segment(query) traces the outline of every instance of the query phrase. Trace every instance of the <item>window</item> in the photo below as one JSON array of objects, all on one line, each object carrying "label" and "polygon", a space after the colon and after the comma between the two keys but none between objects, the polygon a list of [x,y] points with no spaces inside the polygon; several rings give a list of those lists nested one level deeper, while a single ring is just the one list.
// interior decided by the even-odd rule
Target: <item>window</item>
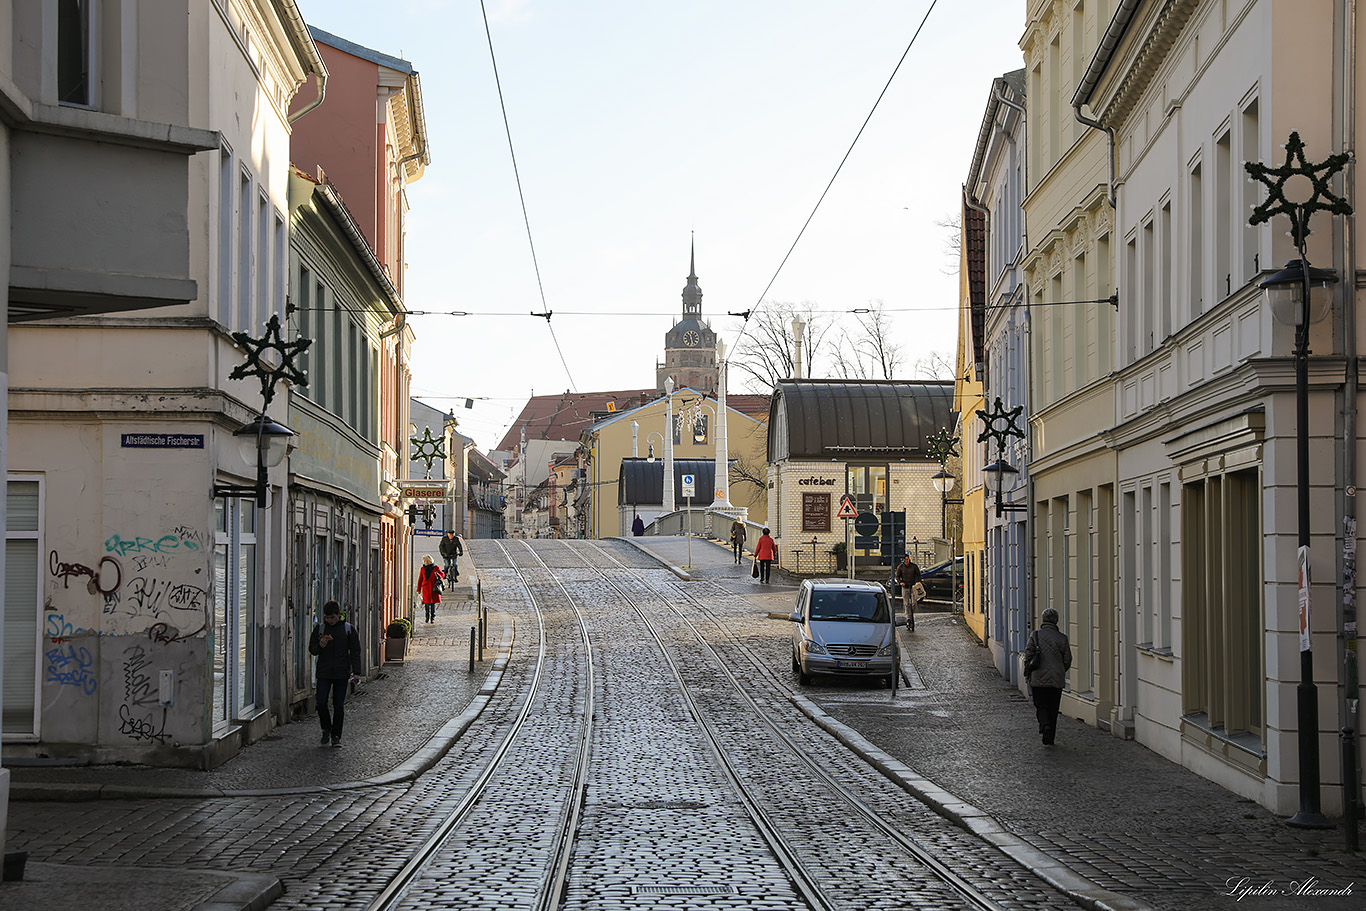
[{"label": "window", "polygon": [[92,79],[93,65],[91,0],[58,0],[57,72],[59,104],[85,106],[92,105]]},{"label": "window", "polygon": [[[4,569],[3,711],[0,717],[0,734],[30,738],[39,735],[39,703],[37,698],[39,674],[40,619],[43,615],[41,566],[43,489],[41,479],[10,475],[7,484],[5,552]],[[64,662],[60,672],[65,680],[83,684],[87,677],[93,687],[95,670],[88,649],[71,642],[51,645],[50,663]]]},{"label": "window", "polygon": [[1150,219],[1143,224],[1141,244],[1142,272],[1140,277],[1142,306],[1140,315],[1141,325],[1139,344],[1141,353],[1145,355],[1151,353],[1155,347],[1155,333],[1156,311],[1158,304],[1156,290],[1156,243],[1154,222]]},{"label": "window", "polygon": [[[310,308],[311,292],[311,275],[308,269],[301,265],[299,271],[298,338],[305,339],[311,339],[313,318]],[[297,357],[299,368],[311,384],[312,378],[309,372],[311,364],[310,359],[311,345]],[[316,391],[310,388],[309,393],[311,397]]]},{"label": "window", "polygon": [[248,327],[249,333],[264,332],[264,328],[273,309],[271,298],[271,212],[269,199],[265,193],[260,193],[257,211],[258,219],[257,243],[258,247],[256,267],[257,289],[256,314],[253,325]]},{"label": "window", "polygon": [[234,216],[234,175],[232,150],[224,143],[220,148],[219,170],[218,231],[218,304],[217,313],[218,321],[227,329],[232,329]]},{"label": "window", "polygon": [[240,176],[239,190],[238,237],[238,308],[236,328],[251,332],[252,314],[253,264],[252,227],[253,223],[252,212],[253,195],[251,175],[244,170]]},{"label": "window", "polygon": [[1172,213],[1170,199],[1162,204],[1159,216],[1159,242],[1161,246],[1161,254],[1159,258],[1157,281],[1158,310],[1160,315],[1159,336],[1164,340],[1173,334],[1173,319],[1174,295],[1172,291]]},{"label": "window", "polygon": [[1189,173],[1188,187],[1189,207],[1189,264],[1188,273],[1189,277],[1190,313],[1192,319],[1203,313],[1204,263],[1204,228],[1202,171],[1200,163],[1196,163]]},{"label": "window", "polygon": [[[1114,310],[1108,306],[1101,306],[1097,315],[1097,332],[1094,340],[1097,376],[1106,376],[1111,370],[1112,350],[1111,333],[1111,322]],[[1111,272],[1110,234],[1106,233],[1098,237],[1096,244],[1097,298],[1103,298],[1115,293]]]},{"label": "window", "polygon": [[214,596],[213,634],[209,644],[212,654],[213,691],[212,702],[212,722],[217,727],[244,716],[256,705],[256,682],[257,674],[256,633],[258,622],[256,548],[256,502],[251,499],[216,498],[215,503]]},{"label": "window", "polygon": [[1260,739],[1264,723],[1264,670],[1260,490],[1258,470],[1248,469],[1221,475],[1212,475],[1182,485],[1182,533],[1181,562],[1184,660],[1182,664],[1184,709],[1188,717],[1225,736],[1252,735]]},{"label": "window", "polygon": [[1138,355],[1137,339],[1141,331],[1138,279],[1138,248],[1136,238],[1131,237],[1126,243],[1124,279],[1125,289],[1124,300],[1129,303],[1121,308],[1125,314],[1124,352],[1126,364],[1134,362]]},{"label": "window", "polygon": [[277,210],[274,217],[274,236],[275,240],[274,259],[275,286],[271,308],[271,312],[278,314],[283,324],[286,320],[285,303],[288,292],[287,288],[288,278],[287,237],[283,218]]},{"label": "window", "polygon": [[1235,197],[1233,184],[1231,136],[1226,131],[1216,140],[1214,201],[1215,235],[1214,277],[1216,284],[1212,300],[1221,301],[1232,292],[1232,224],[1234,216],[1232,201]]},{"label": "window", "polygon": [[[1251,225],[1247,222],[1252,210],[1260,201],[1262,185],[1258,181],[1244,180],[1242,184],[1241,227],[1241,277],[1244,281],[1253,277],[1260,271],[1259,252],[1260,227]],[[1255,98],[1243,111],[1241,120],[1242,158],[1244,162],[1260,162],[1260,128],[1258,103]]]}]

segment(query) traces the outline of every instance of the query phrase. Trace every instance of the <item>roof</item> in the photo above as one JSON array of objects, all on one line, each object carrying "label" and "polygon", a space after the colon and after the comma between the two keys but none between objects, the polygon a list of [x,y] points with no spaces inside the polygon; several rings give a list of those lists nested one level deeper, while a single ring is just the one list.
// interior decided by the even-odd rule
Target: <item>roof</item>
[{"label": "roof", "polygon": [[[618,495],[618,505],[655,505],[663,503],[664,459],[629,458],[622,460],[619,472]],[[673,463],[675,500],[677,505],[683,504],[681,477],[685,474],[694,474],[697,494],[688,501],[693,506],[708,506],[714,500],[715,459],[675,459]]]},{"label": "roof", "polygon": [[572,393],[567,390],[563,394],[536,396],[530,398],[495,450],[512,451],[519,444],[523,427],[528,440],[547,440],[578,441],[583,430],[592,426],[594,412],[607,412],[609,404],[614,404],[617,411],[635,407],[657,396],[657,391],[652,388],[604,392]]},{"label": "roof", "polygon": [[354,56],[397,71],[401,73],[410,75],[414,72],[410,62],[363,46],[349,40],[310,25],[308,29],[314,40],[325,44]]},{"label": "roof", "polygon": [[836,459],[841,461],[877,458],[930,458],[927,448],[929,435],[953,425],[954,386],[952,381],[904,381],[784,380],[776,385],[769,417],[768,448],[770,463],[790,459]]},{"label": "roof", "polygon": [[984,346],[987,276],[988,265],[987,256],[988,241],[986,213],[969,205],[970,197],[965,188],[962,221],[964,250],[967,262],[967,283],[969,295],[969,324],[973,362],[980,372],[984,364]]},{"label": "roof", "polygon": [[726,395],[726,404],[729,409],[733,409],[742,413],[753,416],[763,421],[767,420],[772,399],[772,395],[731,394]]}]

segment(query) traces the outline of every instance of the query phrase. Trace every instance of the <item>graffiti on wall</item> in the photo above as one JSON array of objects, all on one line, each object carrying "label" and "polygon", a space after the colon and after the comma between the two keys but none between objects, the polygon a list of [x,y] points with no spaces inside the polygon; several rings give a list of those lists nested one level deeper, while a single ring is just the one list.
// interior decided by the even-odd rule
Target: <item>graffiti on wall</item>
[{"label": "graffiti on wall", "polygon": [[93,695],[97,689],[97,678],[93,670],[94,661],[89,650],[84,646],[64,643],[48,650],[45,654],[48,670],[46,681],[61,686],[75,687],[86,695]]}]

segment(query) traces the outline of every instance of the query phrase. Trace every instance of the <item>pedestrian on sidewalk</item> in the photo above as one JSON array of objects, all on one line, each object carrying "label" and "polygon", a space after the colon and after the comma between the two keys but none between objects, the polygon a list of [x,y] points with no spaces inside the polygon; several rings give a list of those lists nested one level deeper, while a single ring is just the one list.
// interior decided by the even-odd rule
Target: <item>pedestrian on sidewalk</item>
[{"label": "pedestrian on sidewalk", "polygon": [[777,557],[777,550],[775,541],[770,535],[770,529],[765,527],[753,550],[759,569],[759,581],[764,584],[769,583],[772,566]]},{"label": "pedestrian on sidewalk", "polygon": [[643,536],[644,532],[644,523],[641,517],[637,514],[633,517],[632,530],[633,536]]},{"label": "pedestrian on sidewalk", "polygon": [[1042,743],[1051,746],[1055,739],[1060,700],[1072,659],[1068,636],[1058,629],[1059,614],[1055,608],[1047,608],[1042,615],[1041,626],[1030,635],[1025,652],[1024,672],[1031,686]]},{"label": "pedestrian on sidewalk", "polygon": [[349,683],[358,680],[364,673],[359,636],[352,625],[342,620],[340,604],[333,599],[324,604],[322,624],[316,624],[310,637],[309,652],[316,657],[316,704],[322,731],[322,745],[340,746],[344,720],[344,707]]},{"label": "pedestrian on sidewalk", "polygon": [[747,530],[745,524],[737,517],[733,522],[730,536],[736,565],[742,565],[744,547],[747,536]]},{"label": "pedestrian on sidewalk", "polygon": [[900,588],[907,616],[907,624],[910,631],[915,631],[915,608],[918,600],[916,588],[921,582],[921,572],[919,567],[912,559],[911,552],[907,552],[903,562],[897,565],[894,577]]},{"label": "pedestrian on sidewalk", "polygon": [[448,530],[443,537],[439,545],[439,552],[445,563],[444,575],[450,578],[452,584],[458,582],[459,572],[457,558],[463,555],[463,545],[458,535],[452,530]]},{"label": "pedestrian on sidewalk", "polygon": [[430,555],[423,555],[423,565],[419,572],[417,582],[417,590],[424,607],[426,622],[434,622],[436,614],[437,605],[441,603],[442,586],[441,581],[444,577],[442,570],[436,566]]}]

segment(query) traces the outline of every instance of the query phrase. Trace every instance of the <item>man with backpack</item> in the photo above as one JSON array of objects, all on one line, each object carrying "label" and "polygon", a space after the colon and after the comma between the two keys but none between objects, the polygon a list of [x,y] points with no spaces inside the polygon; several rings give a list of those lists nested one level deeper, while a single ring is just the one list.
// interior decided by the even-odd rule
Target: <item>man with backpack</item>
[{"label": "man with backpack", "polygon": [[359,636],[352,625],[342,620],[340,604],[335,600],[328,600],[323,607],[323,622],[315,625],[310,638],[309,652],[316,657],[316,703],[322,729],[322,745],[340,746],[344,719],[344,706],[349,683],[360,678],[364,673]]}]

